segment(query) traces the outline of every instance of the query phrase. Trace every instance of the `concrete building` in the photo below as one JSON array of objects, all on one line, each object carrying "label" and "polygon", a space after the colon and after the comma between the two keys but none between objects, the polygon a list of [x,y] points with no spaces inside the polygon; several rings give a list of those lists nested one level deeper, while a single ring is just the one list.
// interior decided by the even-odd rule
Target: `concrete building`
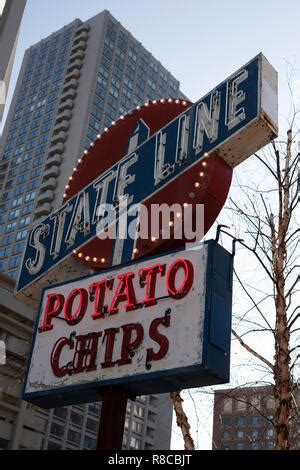
[{"label": "concrete building", "polygon": [[15,55],[19,32],[20,25],[27,0],[1,0],[0,3],[0,122],[1,122],[4,110],[5,101],[11,75]]},{"label": "concrete building", "polygon": [[[276,433],[273,424],[275,412],[275,403],[272,386],[261,386],[257,387],[248,387],[233,389],[224,389],[215,391],[214,398],[214,411],[213,434],[212,448],[220,450],[261,450],[274,449],[276,442]],[[290,440],[292,449],[300,449],[300,388],[295,386],[293,393],[293,411],[291,417],[291,433]]]},{"label": "concrete building", "polygon": [[0,362],[0,449],[40,449],[42,442],[44,427],[44,422],[38,416],[34,414],[34,407],[20,399],[23,380],[36,313],[30,308],[19,302],[13,298],[14,282],[5,275],[0,274],[0,340],[3,353]]},{"label": "concrete building", "polygon": [[[0,271],[5,272],[12,280],[17,278],[29,227],[61,205],[65,187],[78,159],[102,131],[121,115],[150,99],[169,98],[186,98],[179,90],[179,82],[106,10],[85,22],[77,19],[36,44],[26,51],[9,112],[4,128],[0,158],[0,189],[2,196],[0,203]],[[168,449],[170,441],[172,412],[169,398],[165,396],[144,398],[138,402],[129,406],[128,417],[128,430],[124,444],[128,448]],[[97,404],[74,409],[53,411],[49,415],[41,412],[40,416],[47,424],[43,447],[78,448],[94,446],[97,415],[99,411]],[[87,271],[85,267],[74,261],[78,273]],[[81,438],[76,435],[81,430]]]}]

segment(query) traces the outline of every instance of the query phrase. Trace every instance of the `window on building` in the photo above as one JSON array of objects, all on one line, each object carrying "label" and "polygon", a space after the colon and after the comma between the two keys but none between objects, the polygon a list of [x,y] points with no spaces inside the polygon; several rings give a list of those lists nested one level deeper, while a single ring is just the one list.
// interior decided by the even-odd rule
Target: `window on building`
[{"label": "window on building", "polygon": [[246,423],[246,418],[243,416],[239,416],[236,418],[236,422],[237,426],[244,426]]},{"label": "window on building", "polygon": [[10,255],[10,248],[4,248],[0,249],[0,258],[4,258]]},{"label": "window on building", "polygon": [[232,422],[232,419],[230,417],[226,417],[222,416],[222,425],[225,426],[231,426]]},{"label": "window on building", "polygon": [[28,214],[32,211],[33,205],[34,204],[30,204],[25,206],[22,208],[22,215],[24,215]]},{"label": "window on building", "polygon": [[239,441],[236,445],[236,449],[239,450],[244,450],[245,448],[245,447],[244,443],[240,442]]},{"label": "window on building", "polygon": [[11,234],[7,235],[5,235],[2,239],[2,245],[5,246],[11,244],[13,240],[13,235]]},{"label": "window on building", "polygon": [[267,441],[265,445],[266,449],[274,449],[275,445],[276,444],[272,441]]},{"label": "window on building", "polygon": [[130,448],[135,449],[140,449],[141,447],[141,441],[133,436],[131,436],[130,441]]},{"label": "window on building", "polygon": [[39,181],[40,180],[36,179],[31,181],[27,184],[27,188],[28,190],[35,189],[38,185]]},{"label": "window on building", "polygon": [[6,228],[6,232],[10,232],[14,230],[16,228],[17,224],[17,222],[15,222],[7,224]]},{"label": "window on building", "polygon": [[70,429],[68,432],[68,441],[74,444],[80,444],[80,438],[81,434],[80,433]]},{"label": "window on building", "polygon": [[21,258],[19,255],[18,257],[12,258],[9,259],[8,264],[8,268],[11,269],[15,268],[19,266],[21,262]]},{"label": "window on building", "polygon": [[61,407],[57,408],[55,408],[53,412],[53,415],[62,419],[66,419],[67,413],[67,408]]},{"label": "window on building", "polygon": [[251,417],[251,424],[254,425],[259,425],[260,423],[260,416],[254,415],[252,416]]},{"label": "window on building", "polygon": [[142,423],[139,422],[134,419],[133,418],[131,427],[132,431],[133,431],[140,434],[142,433],[143,426]]},{"label": "window on building", "polygon": [[236,434],[237,438],[244,438],[244,431],[241,430],[237,430]]},{"label": "window on building", "polygon": [[85,436],[84,441],[84,447],[88,449],[94,450],[96,447],[96,440],[91,437],[87,436]]},{"label": "window on building", "polygon": [[226,443],[222,443],[221,446],[221,450],[230,450],[230,445]]},{"label": "window on building", "polygon": [[223,439],[230,439],[230,431],[223,431],[221,436],[222,436]]},{"label": "window on building", "polygon": [[51,441],[50,442],[49,440],[47,449],[50,450],[57,450],[61,449],[61,444],[57,442]]},{"label": "window on building", "polygon": [[269,438],[274,436],[274,429],[270,428],[266,430],[266,436]]},{"label": "window on building", "polygon": [[14,199],[13,198],[12,207],[13,208],[18,206],[22,203],[23,197],[18,197]]},{"label": "window on building", "polygon": [[25,202],[29,202],[34,200],[36,195],[36,191],[32,191],[31,193],[26,194],[25,198]]},{"label": "window on building", "polygon": [[24,243],[15,243],[12,247],[12,255],[15,255],[23,252],[24,247]]},{"label": "window on building", "polygon": [[96,415],[97,416],[101,415],[100,414],[100,405],[96,403],[94,403],[89,405],[89,413],[92,413]]},{"label": "window on building", "polygon": [[18,217],[20,214],[20,209],[15,209],[17,210],[10,211],[8,218],[8,220],[12,220],[18,218]]},{"label": "window on building", "polygon": [[16,236],[16,240],[18,241],[26,238],[28,233],[28,230],[21,230],[23,231],[19,231]]},{"label": "window on building", "polygon": [[21,219],[20,222],[20,227],[23,227],[29,225],[31,218],[32,217],[28,216],[26,217]]},{"label": "window on building", "polygon": [[86,423],[86,427],[89,431],[90,430],[94,432],[97,432],[99,427],[99,423],[96,421],[92,419],[88,418]]},{"label": "window on building", "polygon": [[256,450],[259,449],[259,445],[257,441],[255,441],[251,443],[251,448],[252,450]]},{"label": "window on building", "polygon": [[135,404],[134,407],[134,415],[139,417],[142,418],[144,417],[144,408]]},{"label": "window on building", "polygon": [[83,423],[83,416],[80,414],[76,413],[73,411],[72,410],[71,417],[71,421],[75,424],[79,426],[81,426]]},{"label": "window on building", "polygon": [[54,422],[51,424],[51,428],[50,433],[55,436],[62,437],[64,433],[64,426]]}]

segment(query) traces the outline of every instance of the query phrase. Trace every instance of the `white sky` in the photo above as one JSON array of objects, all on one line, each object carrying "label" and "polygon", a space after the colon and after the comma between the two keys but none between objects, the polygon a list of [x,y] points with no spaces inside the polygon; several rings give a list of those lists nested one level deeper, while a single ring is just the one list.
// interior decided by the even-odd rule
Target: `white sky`
[{"label": "white sky", "polygon": [[[207,1],[189,0],[99,0],[28,0],[20,33],[19,42],[8,98],[9,103],[25,49],[49,34],[76,18],[85,20],[106,8],[177,78],[181,81],[181,90],[194,102],[261,51],[273,65],[279,74],[279,118],[281,132],[285,132],[291,107],[290,94],[286,79],[289,75],[298,105],[300,101],[300,30],[299,26],[300,14],[300,2],[296,0],[254,0],[250,2],[214,0]],[[209,399],[201,393],[193,392],[193,398],[189,397],[189,392],[184,392],[185,402],[192,425],[192,432],[199,449],[211,448],[212,408],[209,403]],[[233,344],[232,378],[242,380],[250,374],[247,368],[242,369],[236,365],[248,360],[245,354],[245,360]],[[249,178],[257,178],[254,168],[246,162],[236,172],[238,176],[249,175]],[[172,445],[174,449],[182,449],[182,439],[174,422]],[[247,302],[241,303],[240,289],[236,287],[234,295],[234,308],[241,312],[246,306]],[[247,265],[247,272],[250,280],[257,277],[255,266]],[[264,344],[262,349],[271,351],[272,343]]]},{"label": "white sky", "polygon": [[6,0],[0,0],[0,14],[1,16],[6,2]]}]

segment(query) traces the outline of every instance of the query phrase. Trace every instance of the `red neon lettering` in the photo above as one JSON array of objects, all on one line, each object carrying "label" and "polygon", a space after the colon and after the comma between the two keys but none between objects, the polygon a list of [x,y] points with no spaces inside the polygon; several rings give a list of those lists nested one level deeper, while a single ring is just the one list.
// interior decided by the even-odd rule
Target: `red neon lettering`
[{"label": "red neon lettering", "polygon": [[146,291],[146,298],[141,302],[148,306],[154,305],[158,302],[155,296],[156,283],[158,274],[161,273],[161,277],[165,275],[165,265],[157,264],[149,268],[141,269],[139,272],[139,276],[142,283],[147,278]]},{"label": "red neon lettering", "polygon": [[[88,303],[88,293],[85,289],[81,288],[74,288],[70,293],[66,301],[64,310],[64,314],[68,324],[73,325],[78,324],[82,319],[86,312]],[[79,296],[79,304],[76,312],[72,316],[73,303],[77,296]]]},{"label": "red neon lettering", "polygon": [[69,347],[71,351],[74,347],[74,341],[65,337],[63,337],[56,341],[56,342],[52,350],[50,362],[53,373],[56,377],[63,377],[68,374],[69,369],[67,365],[61,367],[59,366],[59,362],[61,354],[62,351],[65,346],[69,346]]},{"label": "red neon lettering", "polygon": [[154,341],[160,346],[159,350],[155,353],[152,348],[147,348],[147,357],[148,361],[159,360],[166,356],[169,348],[169,341],[167,337],[163,335],[158,331],[158,327],[161,325],[168,327],[170,326],[170,316],[168,315],[161,318],[157,318],[152,321],[149,330],[149,334],[150,338]]},{"label": "red neon lettering", "polygon": [[112,282],[107,279],[106,279],[97,283],[91,284],[89,288],[89,290],[90,294],[95,295],[94,309],[94,313],[90,316],[94,319],[103,318],[104,316],[103,308],[106,289],[111,289],[113,284]]},{"label": "red neon lettering", "polygon": [[[193,264],[188,260],[176,260],[170,267],[167,276],[167,288],[169,293],[171,297],[176,298],[181,298],[186,296],[189,292],[193,284],[194,278],[194,271]],[[175,287],[175,282],[177,273],[180,268],[184,269],[185,273],[185,278],[180,287],[178,288]]]},{"label": "red neon lettering", "polygon": [[73,362],[73,373],[79,373],[85,371],[91,371],[97,369],[96,360],[98,349],[98,343],[101,336],[102,332],[95,333],[93,332],[86,335],[82,335],[76,336],[76,344],[74,357]]},{"label": "red neon lettering", "polygon": [[122,302],[127,301],[126,307],[125,307],[127,311],[133,309],[137,303],[134,289],[132,280],[135,275],[132,271],[118,276],[118,278],[120,281],[115,294],[113,298],[110,306],[108,310],[109,313],[112,314],[118,313],[119,309],[118,308],[119,303]]},{"label": "red neon lettering", "polygon": [[47,302],[44,315],[43,322],[43,324],[37,329],[41,332],[48,331],[52,329],[53,329],[52,320],[53,317],[57,317],[61,312],[63,308],[64,302],[64,296],[61,294],[52,293],[54,294],[48,294],[47,297]]},{"label": "red neon lettering", "polygon": [[104,361],[105,362],[101,363],[102,368],[105,368],[112,367],[116,364],[112,360],[113,353],[116,333],[117,334],[119,332],[119,328],[109,328],[104,331],[104,337],[106,337],[106,345],[105,352]]},{"label": "red neon lettering", "polygon": [[[123,338],[121,350],[121,359],[117,361],[119,365],[123,365],[132,363],[132,357],[134,354],[134,350],[140,346],[144,336],[144,330],[142,325],[137,323],[133,324],[127,324],[120,327],[123,329]],[[132,341],[132,333],[134,330],[136,333],[136,338]]]}]

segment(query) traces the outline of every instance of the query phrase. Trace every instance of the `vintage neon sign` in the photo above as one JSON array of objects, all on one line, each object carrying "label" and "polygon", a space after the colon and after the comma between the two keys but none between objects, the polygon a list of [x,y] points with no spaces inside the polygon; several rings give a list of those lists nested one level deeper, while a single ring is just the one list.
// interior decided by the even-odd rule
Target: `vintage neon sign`
[{"label": "vintage neon sign", "polygon": [[75,255],[77,260],[95,269],[100,269],[177,247],[185,243],[184,239],[176,245],[160,240],[119,240],[100,240],[95,236],[104,231],[107,221],[98,209],[104,203],[117,207],[125,196],[129,206],[126,214],[130,216],[130,208],[142,203],[148,206],[155,203],[205,204],[204,231],[208,230],[215,220],[225,201],[231,182],[232,168],[270,141],[277,134],[277,74],[261,53],[234,74],[193,105],[182,100],[164,100],[150,103],[113,123],[81,158],[66,187],[63,206],[35,227],[30,233],[17,289],[25,302],[35,303],[42,286],[47,282],[41,279],[47,272],[47,281],[52,276],[57,279],[61,270],[65,274],[68,270],[62,268],[70,255]]},{"label": "vintage neon sign", "polygon": [[135,262],[129,266],[116,268],[65,284],[50,287],[44,292],[32,347],[30,362],[24,388],[23,397],[29,401],[47,407],[94,400],[101,387],[118,384],[137,394],[144,394],[174,390],[214,383],[221,383],[228,380],[229,364],[231,312],[232,256],[212,240],[196,250],[177,251],[152,259]]}]

